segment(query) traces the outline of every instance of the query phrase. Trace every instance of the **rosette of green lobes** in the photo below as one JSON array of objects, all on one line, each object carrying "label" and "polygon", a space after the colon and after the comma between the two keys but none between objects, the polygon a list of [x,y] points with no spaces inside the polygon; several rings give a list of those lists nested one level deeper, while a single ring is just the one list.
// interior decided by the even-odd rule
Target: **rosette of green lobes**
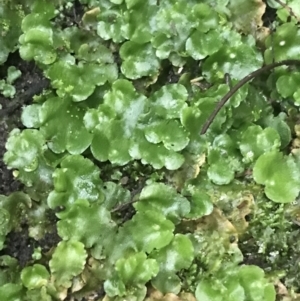
[{"label": "rosette of green lobes", "polygon": [[[33,123],[35,126],[40,125],[40,130],[47,141],[49,147],[54,153],[59,154],[67,151],[71,154],[80,154],[88,148],[92,140],[92,136],[85,127],[83,123],[83,118],[87,108],[86,103],[74,103],[70,97],[61,98],[57,97],[49,97],[39,108],[35,107],[31,112],[26,111],[26,113],[33,114],[31,121],[30,120],[30,116],[27,115],[28,121]],[[38,111],[38,121],[34,119],[37,111]]]},{"label": "rosette of green lobes", "polygon": [[93,137],[91,144],[91,150],[95,158],[100,161],[110,160],[114,164],[124,165],[132,159],[129,153],[130,146],[133,141],[136,129],[137,129],[140,116],[143,113],[146,102],[146,97],[137,93],[134,88],[131,82],[124,80],[116,80],[112,86],[112,90],[104,95],[104,102],[96,109],[91,109],[85,114],[84,121],[86,128],[92,133]]},{"label": "rosette of green lobes", "polygon": [[187,40],[185,45],[187,53],[196,60],[201,60],[210,55],[211,55],[221,49],[224,39],[220,33],[218,27],[219,18],[217,13],[214,8],[205,3],[194,5],[192,12],[192,16],[194,21],[196,25],[196,29]]},{"label": "rosette of green lobes", "polygon": [[155,30],[156,26],[155,27],[156,15],[159,7],[155,1],[151,0],[129,0],[124,2],[126,2],[127,10],[124,11],[123,18],[124,25],[121,28],[122,34],[126,39],[139,44],[144,44],[150,41]]},{"label": "rosette of green lobes", "polygon": [[25,214],[28,208],[32,207],[32,202],[29,196],[22,192],[13,192],[7,197],[3,195],[0,195],[0,250],[2,250],[6,236],[12,229],[16,229],[20,227],[20,216]]},{"label": "rosette of green lobes", "polygon": [[160,250],[156,250],[151,253],[151,258],[153,258],[158,262],[159,266],[159,273],[151,282],[154,287],[160,291],[164,293],[170,293],[178,294],[181,289],[181,283],[180,278],[175,274],[183,269],[188,269],[191,265],[194,258],[194,248],[192,243],[188,237],[182,234],[176,234],[170,244]]},{"label": "rosette of green lobes", "polygon": [[173,223],[177,224],[181,218],[185,217],[190,211],[190,204],[188,200],[184,197],[177,193],[175,189],[161,183],[156,183],[145,187],[142,191],[140,195],[139,202],[133,205],[138,212],[153,211],[157,211],[165,215],[167,219],[171,220]]},{"label": "rosette of green lobes", "polygon": [[[73,54],[74,51],[76,59],[86,62],[101,64],[114,64],[114,59],[113,54],[111,49],[107,48],[104,44],[102,39],[92,34],[87,34],[87,32],[78,27],[72,26],[74,27],[67,27],[62,33],[63,41],[65,40],[69,41],[68,46]],[[95,17],[93,14],[89,15],[88,12],[85,13],[92,18]],[[95,10],[97,14],[97,7]]]},{"label": "rosette of green lobes", "polygon": [[25,293],[24,287],[20,284],[10,283],[6,283],[0,287],[0,296],[1,300],[10,301],[19,301],[23,300]]},{"label": "rosette of green lobes", "polygon": [[56,52],[54,48],[54,33],[51,24],[50,20],[55,16],[55,9],[52,3],[45,1],[40,1],[40,3],[33,4],[32,12],[25,17],[22,22],[22,27],[23,35],[21,35],[19,39],[20,45],[19,51],[21,57],[25,60],[30,60],[34,59],[36,61],[46,65],[51,64],[56,60]]},{"label": "rosette of green lobes", "polygon": [[[155,168],[161,168],[165,166],[169,169],[176,169],[181,166],[184,160],[183,156],[175,151],[186,146],[187,142],[182,126],[176,121],[164,125],[162,120],[160,126],[167,130],[168,134],[160,132],[159,141],[147,141],[146,135],[150,136],[151,128],[151,124],[158,126],[158,123],[154,124],[155,118],[153,115],[156,109],[152,112],[149,107],[149,103],[146,97],[137,93],[130,82],[122,79],[114,82],[112,86],[112,90],[105,94],[103,103],[96,109],[88,110],[84,118],[85,126],[93,135],[93,139],[91,145],[91,150],[95,158],[100,161],[104,161],[108,160],[115,164],[123,165],[134,159],[142,160],[143,163],[150,164]],[[167,108],[173,107],[169,114],[175,114],[176,109],[181,106],[179,99],[178,104],[172,99],[171,92],[169,101],[166,97],[166,104],[156,104],[157,109],[165,115]],[[147,135],[146,133],[147,125],[149,128]],[[177,131],[173,132],[175,126]],[[180,91],[177,96],[179,98]],[[165,144],[161,143],[163,140]]]},{"label": "rosette of green lobes", "polygon": [[200,189],[196,189],[195,187],[188,186],[186,189],[186,194],[192,195],[191,196],[190,201],[191,209],[187,217],[192,219],[199,218],[211,214],[213,210],[213,204],[211,199],[209,195]]},{"label": "rosette of green lobes", "polygon": [[282,97],[287,98],[293,97],[294,100],[296,105],[300,105],[300,84],[299,86],[300,80],[300,72],[287,72],[287,74],[281,75],[278,79],[276,83],[276,86],[277,90]]},{"label": "rosette of green lobes", "polygon": [[218,185],[222,185],[229,184],[234,178],[236,172],[240,172],[244,169],[239,152],[237,150],[237,146],[235,142],[231,138],[228,134],[223,134],[216,137],[212,145],[208,150],[208,154],[207,158],[209,166],[207,173],[210,180]]},{"label": "rosette of green lobes", "polygon": [[[192,137],[197,138],[201,129],[215,107],[217,102],[227,93],[229,89],[228,85],[223,84],[219,84],[211,87],[204,92],[198,91],[193,98],[189,107],[184,107],[181,112],[180,116],[181,122],[188,131]],[[210,130],[214,132],[214,134],[220,132],[224,130],[223,124],[225,123],[227,117],[226,114],[226,110],[222,110],[216,117],[210,128]]]},{"label": "rosette of green lobes", "polygon": [[87,253],[83,243],[76,241],[72,240],[70,241],[63,241],[59,243],[53,253],[52,258],[49,263],[50,270],[56,285],[68,288],[72,285],[72,278],[78,275],[83,271],[87,257]]},{"label": "rosette of green lobes", "polygon": [[196,60],[201,60],[208,56],[209,55],[211,55],[221,49],[222,45],[223,47],[222,39],[220,39],[220,34],[218,31],[214,30],[210,30],[209,32],[205,33],[196,30],[188,39],[186,43],[186,50],[188,54]]},{"label": "rosette of green lobes", "polygon": [[263,129],[257,125],[250,126],[242,133],[240,142],[238,144],[244,159],[242,160],[246,163],[254,162],[258,157],[268,151],[275,150],[280,148],[281,142],[280,136],[276,130],[270,127]]},{"label": "rosette of green lobes", "polygon": [[152,115],[158,116],[165,119],[171,119],[180,118],[181,111],[188,106],[186,102],[188,97],[188,93],[186,89],[183,85],[179,84],[170,84],[164,86],[153,94],[149,100],[151,104],[150,107]]},{"label": "rosette of green lobes", "polygon": [[21,277],[22,282],[26,288],[27,287],[29,289],[33,289],[40,288],[43,286],[47,285],[47,283],[50,278],[50,274],[44,266],[39,264],[34,264],[36,265],[26,267],[22,270]]},{"label": "rosette of green lobes", "polygon": [[203,65],[203,74],[211,81],[223,78],[226,73],[230,75],[232,79],[240,80],[241,79],[257,69],[261,68],[263,64],[263,58],[261,54],[257,49],[255,45],[255,39],[244,41],[240,34],[225,28],[219,31],[219,39],[223,39],[223,44],[220,49],[209,56],[205,61]]},{"label": "rosette of green lobes", "polygon": [[6,62],[9,53],[14,51],[16,46],[18,42],[18,39],[21,33],[21,22],[23,17],[22,15],[23,11],[21,10],[21,6],[13,5],[7,5],[7,3],[1,2],[0,7],[0,20],[2,21],[0,27],[1,32],[0,41],[1,48],[0,49],[0,65]]},{"label": "rosette of green lobes", "polygon": [[219,15],[215,8],[214,4],[210,5],[208,0],[208,4],[204,3],[194,5],[191,11],[191,18],[195,24],[195,28],[200,32],[206,33],[210,30],[219,28]]},{"label": "rosette of green lobes", "polygon": [[120,57],[122,58],[123,62],[121,66],[121,71],[127,78],[132,79],[136,79],[140,78],[144,76],[153,76],[157,74],[160,66],[160,61],[155,54],[155,50],[150,43],[144,44],[140,44],[131,41],[127,41],[121,46],[120,51]]},{"label": "rosette of green lobes", "polygon": [[117,79],[118,74],[116,64],[109,64],[85,63],[81,61],[77,64],[74,56],[68,55],[66,57],[55,63],[46,70],[45,74],[51,81],[52,86],[57,89],[58,96],[63,97],[69,96],[76,102],[82,101],[88,98],[94,91],[96,86],[104,85],[108,81],[112,82]]},{"label": "rosette of green lobes", "polygon": [[[126,241],[126,235],[131,237],[134,243],[134,247],[136,250],[143,251],[149,253],[155,249],[159,249],[168,245],[173,238],[173,232],[175,227],[173,223],[162,213],[156,210],[149,210],[147,209],[146,213],[140,210],[133,216],[132,220],[125,223],[124,228],[121,234]],[[138,227],[140,231],[135,231]]]},{"label": "rosette of green lobes", "polygon": [[[191,101],[191,106],[186,108],[183,110],[180,118],[182,123],[188,130],[191,136],[193,136],[196,138],[205,123],[215,108],[217,104],[226,94],[230,89],[228,84],[217,84],[212,86],[205,91],[199,91],[195,93],[193,98]],[[208,132],[213,133],[213,137],[217,133],[222,133],[226,128],[230,128],[234,122],[236,117],[233,110],[238,107],[248,94],[248,87],[249,86],[245,85],[236,92],[225,105],[222,109],[217,115],[208,130]]]},{"label": "rosette of green lobes", "polygon": [[147,290],[145,285],[151,278],[157,274],[158,270],[158,266],[157,262],[153,259],[148,259],[146,254],[143,252],[139,252],[125,257],[118,260],[115,264],[115,269],[111,278],[105,281],[104,286],[105,291],[109,297],[113,297],[118,296],[125,298],[127,300],[135,300],[140,301],[144,300]]},{"label": "rosette of green lobes", "polygon": [[138,283],[144,284],[150,280],[153,276],[157,274],[158,270],[158,266],[155,260],[151,259],[147,259],[147,255],[143,252],[140,252],[128,257],[127,259],[119,259],[116,263],[116,270],[119,275],[120,279],[126,284],[131,283],[131,284]]},{"label": "rosette of green lobes", "polygon": [[164,1],[160,3],[158,12],[157,12],[155,20],[155,32],[151,41],[152,45],[156,50],[156,54],[160,59],[164,59],[171,58],[171,54],[174,53],[181,55],[181,53],[184,53],[186,40],[187,40],[193,30],[197,25],[197,23],[193,14],[193,8],[195,4],[193,1],[189,1],[189,2],[181,0],[182,1],[171,2],[173,1]]},{"label": "rosette of green lobes", "polygon": [[[120,258],[133,251],[143,251],[149,253],[153,252],[153,250],[163,248],[169,244],[173,238],[174,224],[177,224],[185,216],[190,212],[190,204],[188,200],[177,193],[175,189],[163,184],[155,183],[144,188],[141,193],[139,201],[134,206],[137,212],[131,220],[127,221],[121,229],[119,229],[118,234],[115,240],[117,242],[113,245],[109,256],[112,263],[119,258]],[[138,231],[135,230],[142,225],[144,226]],[[128,242],[128,237],[133,238]]]},{"label": "rosette of green lobes", "polygon": [[[110,212],[97,202],[98,203],[91,203],[86,200],[77,200],[72,205],[71,209],[64,215],[62,220],[58,221],[57,226],[59,236],[64,240],[70,240],[70,239],[82,242],[86,248],[90,248],[96,246],[98,251],[105,246],[106,242],[114,236],[116,229],[116,225],[111,219]],[[99,257],[102,254],[98,254]]]},{"label": "rosette of green lobes", "polygon": [[186,88],[179,84],[171,84],[163,87],[152,95],[149,100],[149,107],[147,114],[141,117],[140,123],[141,127],[140,131],[137,135],[138,139],[136,144],[131,147],[130,154],[136,159],[141,159],[142,162],[151,164],[156,168],[160,168],[164,166],[169,169],[172,170],[179,168],[183,163],[184,159],[178,152],[184,149],[189,144],[189,133],[181,124],[179,120],[181,111],[188,106],[186,102],[188,94]]},{"label": "rosette of green lobes", "polygon": [[[145,127],[145,136],[148,141],[154,143],[163,142],[165,147],[170,150],[181,151],[189,144],[189,136],[194,131],[186,131],[190,129],[186,124],[190,121],[186,121],[186,118],[182,118],[186,111],[192,111],[195,107],[188,107],[187,103],[188,93],[185,87],[180,84],[171,84],[164,86],[152,95],[149,100],[150,102],[150,112],[151,116],[156,116],[156,121]],[[177,119],[181,119],[181,123],[177,120]],[[159,130],[156,133],[155,130]]]},{"label": "rosette of green lobes", "polygon": [[152,165],[154,169],[159,169],[165,166],[169,170],[175,170],[179,168],[184,163],[184,159],[183,155],[179,153],[172,150],[167,150],[161,143],[157,144],[150,143],[146,138],[143,130],[135,131],[135,138],[137,142],[131,145],[130,150],[130,155],[137,160],[141,160],[143,164],[148,164]]},{"label": "rosette of green lobes", "polygon": [[44,156],[45,151],[47,148],[45,145],[45,138],[40,131],[36,130],[28,129],[21,131],[17,128],[11,132],[6,144],[7,151],[4,155],[4,161],[9,169],[16,169],[15,176],[27,186],[31,186],[36,183],[42,186],[42,185],[51,186],[52,182],[51,175],[53,171],[53,168],[47,165]]},{"label": "rosette of green lobes", "polygon": [[[97,27],[97,33],[103,40],[108,40],[112,39],[112,41],[116,43],[122,43],[125,39],[122,33],[122,27],[126,25],[123,15],[124,11],[124,6],[110,6],[106,7],[100,7],[101,10],[98,16],[99,20]],[[118,1],[110,1],[117,4],[122,4],[120,3],[115,3]],[[117,2],[123,2],[122,0]]]},{"label": "rosette of green lobes", "polygon": [[7,151],[4,156],[4,162],[11,168],[22,170],[30,172],[38,168],[39,163],[39,159],[43,153],[45,149],[45,138],[41,132],[37,130],[33,129],[26,129],[21,132],[19,129],[16,129],[11,132],[7,141],[6,146]]},{"label": "rosette of green lobes", "polygon": [[299,59],[300,46],[300,29],[291,22],[289,22],[277,27],[276,26],[276,31],[266,39],[266,44],[265,42],[267,48],[264,55],[265,57],[266,63],[272,63],[273,60],[279,61],[289,59]]},{"label": "rosette of green lobes", "polygon": [[293,156],[285,156],[281,153],[275,150],[274,151],[270,151],[263,154],[258,158],[254,166],[253,171],[253,176],[255,181],[259,184],[265,185],[265,193],[267,197],[271,200],[275,202],[282,203],[289,203],[295,200],[298,195],[300,191],[300,172],[299,168],[294,160]]},{"label": "rosette of green lobes", "polygon": [[[64,206],[66,210],[70,209],[76,200],[86,200],[92,203],[99,202],[99,203],[103,202],[103,194],[101,190],[102,186],[102,182],[99,176],[100,172],[98,168],[89,160],[79,155],[69,155],[61,161],[60,167],[55,170],[53,174],[54,184],[54,190],[49,195],[47,200],[49,207],[53,209],[59,206]],[[56,215],[61,218],[65,213],[64,211]]]},{"label": "rosette of green lobes", "polygon": [[271,115],[268,116],[264,119],[262,119],[263,123],[261,123],[265,126],[275,129],[278,133],[280,137],[281,141],[281,149],[283,149],[288,146],[292,138],[291,131],[290,127],[289,126],[286,121],[287,117],[286,113],[282,112],[277,116]]},{"label": "rosette of green lobes", "polygon": [[164,120],[153,122],[153,123],[145,128],[145,136],[148,141],[155,144],[162,143],[166,149],[175,151],[179,151],[183,149],[187,146],[189,141],[188,134],[184,127],[180,123],[179,121],[175,120],[166,121]]},{"label": "rosette of green lobes", "polygon": [[276,297],[276,292],[274,286],[266,280],[263,270],[256,266],[246,266],[244,265],[235,269],[233,268],[230,272],[226,271],[222,271],[216,278],[203,279],[198,283],[195,294],[198,301],[209,301],[213,300],[218,301],[259,301],[263,300],[268,301],[275,301]]}]

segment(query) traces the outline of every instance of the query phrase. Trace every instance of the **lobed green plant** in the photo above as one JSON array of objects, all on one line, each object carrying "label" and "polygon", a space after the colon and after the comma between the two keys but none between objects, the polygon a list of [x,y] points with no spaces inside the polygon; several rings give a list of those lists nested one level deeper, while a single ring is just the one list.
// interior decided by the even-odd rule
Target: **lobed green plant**
[{"label": "lobed green plant", "polygon": [[21,75],[21,71],[17,69],[13,66],[10,66],[7,71],[7,79],[5,80],[0,80],[0,91],[2,91],[1,94],[6,97],[13,98],[14,94],[15,96],[16,91],[15,87],[12,85],[14,81],[20,77]]},{"label": "lobed green plant", "polygon": [[21,34],[21,25],[22,17],[24,17],[24,13],[22,5],[18,4],[13,4],[10,0],[6,0],[1,2],[0,7],[0,28],[1,34],[0,41],[1,45],[0,54],[0,63],[1,65],[6,62],[9,53],[15,51],[18,47],[18,39]]},{"label": "lobed green plant", "polygon": [[[15,18],[19,22],[6,24],[17,27],[13,47],[7,30],[1,37],[5,41],[0,47],[0,62],[4,63],[9,53],[18,50],[23,61],[34,61],[51,83],[51,89],[23,109],[21,118],[26,130],[14,129],[8,137],[4,161],[25,186],[24,191],[0,197],[0,249],[5,250],[5,239],[10,232],[19,230],[23,221],[28,225],[30,237],[38,241],[48,233],[57,231],[60,241],[47,251],[37,249],[23,268],[11,256],[1,255],[0,300],[48,301],[87,297],[102,287],[104,300],[146,300],[149,287],[163,294],[191,293],[198,300],[275,301],[274,277],[258,265],[247,263],[247,256],[238,243],[247,237],[247,215],[253,213],[256,238],[262,227],[254,217],[265,218],[261,211],[271,214],[257,199],[263,200],[262,204],[291,204],[296,201],[300,191],[298,128],[298,72],[283,66],[268,74],[259,76],[236,91],[213,121],[205,136],[199,133],[217,104],[232,86],[252,72],[271,62],[291,59],[299,60],[298,45],[297,8],[293,0],[287,5],[296,11],[287,22],[286,8],[269,1],[277,10],[277,31],[260,40],[252,26],[267,31],[262,22],[265,4],[259,1],[201,1],[111,0],[59,1],[33,0],[22,6],[7,2],[0,5],[0,16],[5,10],[14,14],[3,23]],[[289,281],[289,289],[299,289],[299,283]],[[232,83],[224,81],[229,73]],[[55,214],[54,222],[49,217],[49,213]],[[22,19],[16,12],[26,14]],[[299,271],[290,269],[296,276]],[[278,273],[277,265],[272,272]]]}]

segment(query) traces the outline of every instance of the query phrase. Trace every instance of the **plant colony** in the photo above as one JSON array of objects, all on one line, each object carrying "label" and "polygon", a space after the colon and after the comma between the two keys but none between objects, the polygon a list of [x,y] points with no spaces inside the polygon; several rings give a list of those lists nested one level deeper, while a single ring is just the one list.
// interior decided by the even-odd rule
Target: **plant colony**
[{"label": "plant colony", "polygon": [[[299,60],[300,31],[297,25],[300,10],[296,0],[281,5],[274,1],[268,1],[268,5],[276,9],[276,31],[271,33],[261,24],[266,5],[262,1],[196,0],[99,0],[63,1],[29,0],[24,4],[7,0],[0,3],[0,63],[4,65],[10,53],[18,51],[24,61],[33,61],[50,81],[52,87],[34,98],[31,105],[24,107],[21,119],[26,128],[12,130],[7,141],[4,160],[16,178],[25,185],[24,191],[0,197],[0,248],[4,250],[7,234],[21,228],[21,221],[28,225],[30,237],[38,241],[49,232],[57,230],[61,241],[46,252],[37,247],[24,268],[13,257],[1,255],[0,296],[1,301],[45,301],[87,297],[102,288],[104,293],[96,300],[122,300],[275,301],[275,284],[282,277],[290,291],[300,290],[295,259],[299,252],[295,239],[300,181],[299,70],[293,65],[279,67],[258,76],[241,87],[221,109],[204,135],[199,134],[219,101],[243,78],[264,65],[285,60]],[[0,82],[0,91],[8,98],[14,95],[13,81],[21,74],[11,65],[6,79]],[[55,212],[55,222],[49,218],[49,212]],[[258,263],[250,264],[256,253]],[[229,74],[231,81],[224,81]]]}]

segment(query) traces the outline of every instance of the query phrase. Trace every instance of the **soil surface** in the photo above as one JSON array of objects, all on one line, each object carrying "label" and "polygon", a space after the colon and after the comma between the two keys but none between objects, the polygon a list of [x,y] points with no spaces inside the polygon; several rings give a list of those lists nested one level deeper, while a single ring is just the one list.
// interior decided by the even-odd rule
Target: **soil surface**
[{"label": "soil surface", "polygon": [[[50,81],[45,78],[41,70],[36,66],[34,62],[26,62],[20,58],[18,51],[10,54],[5,64],[0,66],[0,80],[6,78],[8,67],[14,66],[23,73],[13,84],[16,90],[16,95],[12,98],[6,98],[0,92],[0,195],[8,196],[14,192],[24,190],[24,185],[15,179],[11,170],[7,169],[3,159],[4,154],[6,151],[5,145],[11,131],[15,128],[24,129],[21,119],[22,110],[27,105],[31,104],[35,95],[38,95],[50,87]],[[46,235],[38,241],[29,236],[27,220],[23,220],[18,231],[12,231],[7,235],[4,247],[0,252],[0,256],[8,255],[18,260],[20,267],[24,267],[32,262],[32,256],[35,248],[39,248],[44,255],[51,249],[58,244],[61,239],[58,235],[55,226],[53,232],[44,234]],[[75,24],[80,20],[84,12],[83,6],[78,1],[74,1],[74,7],[69,11],[63,11],[65,17],[60,24],[62,28]],[[103,287],[99,287],[99,291],[93,293],[93,296],[89,296],[88,299],[84,298],[77,299],[69,295],[66,300],[79,301],[94,300],[104,296]],[[49,220],[57,220],[55,212],[50,210],[49,215]]]},{"label": "soil surface", "polygon": [[32,63],[28,63],[22,60],[17,52],[10,55],[5,65],[1,66],[0,75],[0,79],[5,79],[7,72],[7,68],[10,66],[14,66],[22,72],[22,76],[15,81],[14,86],[16,90],[16,94],[13,99],[7,98],[0,94],[0,104],[2,108],[0,111],[0,154],[1,158],[0,167],[0,194],[7,195],[13,192],[21,189],[21,184],[14,179],[11,171],[7,169],[3,161],[3,156],[6,150],[5,145],[10,131],[15,128],[23,129],[24,127],[20,120],[21,113],[24,106],[31,103],[33,96],[40,93],[49,86],[49,81],[45,78],[43,76],[40,70]]},{"label": "soil surface", "polygon": [[[18,191],[22,191],[24,187],[21,183],[14,178],[12,170],[8,170],[3,160],[3,156],[6,151],[5,145],[11,131],[15,128],[24,129],[21,119],[22,109],[27,105],[31,104],[34,96],[42,93],[44,89],[50,88],[50,81],[44,77],[41,70],[32,62],[29,63],[22,60],[17,52],[10,55],[6,63],[0,67],[0,80],[6,78],[8,66],[14,66],[22,72],[22,76],[13,83],[16,90],[15,98],[7,98],[0,94],[0,159],[0,195],[8,196],[12,193]],[[39,241],[35,240],[29,236],[27,220],[23,220],[18,231],[12,231],[6,236],[5,246],[0,252],[0,256],[7,255],[17,259],[21,268],[24,267],[32,262],[32,256],[35,248],[40,248],[42,253],[45,254],[52,248],[57,245],[61,239],[58,235],[54,226],[54,231],[50,233],[46,233],[44,237]],[[93,296],[89,296],[89,299],[83,298],[78,299],[68,296],[66,300],[79,301],[94,300],[105,295],[102,286],[98,292],[94,292]],[[49,220],[57,220],[55,212],[49,210]]]},{"label": "soil surface", "polygon": [[[28,63],[22,60],[17,51],[9,56],[5,65],[1,66],[0,75],[0,79],[5,79],[7,72],[7,68],[10,66],[14,66],[22,72],[22,76],[13,83],[17,93],[13,99],[7,98],[0,94],[0,104],[2,108],[0,112],[0,192],[1,195],[9,196],[12,193],[18,191],[22,191],[23,185],[14,178],[11,170],[8,170],[3,160],[3,156],[6,150],[5,145],[10,132],[15,128],[24,129],[20,119],[23,107],[31,103],[33,96],[39,94],[45,89],[49,87],[49,81],[45,78],[40,70],[36,67],[34,63]],[[28,227],[25,220],[21,226],[21,231],[17,232],[12,231],[7,236],[5,244],[5,248],[1,250],[0,255],[9,255],[17,259],[21,267],[24,267],[28,261],[32,259],[33,249],[40,244],[28,236]],[[58,236],[52,238],[53,244],[57,244]],[[44,243],[41,240],[41,246]]]}]

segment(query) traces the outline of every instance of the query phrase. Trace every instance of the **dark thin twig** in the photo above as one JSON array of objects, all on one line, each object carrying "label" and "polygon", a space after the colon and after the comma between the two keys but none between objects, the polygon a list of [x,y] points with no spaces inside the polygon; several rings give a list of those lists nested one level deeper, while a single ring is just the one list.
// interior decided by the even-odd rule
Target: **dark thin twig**
[{"label": "dark thin twig", "polygon": [[[274,33],[275,27],[274,29],[273,23],[270,22],[270,27],[269,25],[270,33],[271,48],[272,58],[272,63],[275,63],[276,60],[275,55],[274,38]],[[272,76],[271,79],[272,84],[272,88],[276,86],[275,80],[276,80],[274,76]],[[272,75],[274,75],[274,68],[271,72]],[[272,103],[272,100],[271,101]]]},{"label": "dark thin twig", "polygon": [[287,65],[285,66],[294,65],[299,65],[300,67],[300,60],[284,60],[284,61],[272,63],[264,66],[259,69],[256,70],[245,77],[238,82],[221,100],[217,105],[205,123],[200,133],[201,135],[206,133],[206,132],[218,113],[230,98],[245,84],[257,76],[263,73],[264,72],[271,70],[277,67]]},{"label": "dark thin twig", "polygon": [[50,84],[49,80],[45,78],[42,78],[42,79],[38,81],[28,89],[24,92],[17,97],[14,98],[9,104],[6,108],[0,110],[0,121],[2,118],[6,119],[10,117],[15,111],[23,105],[28,105],[34,96],[39,94],[43,92],[43,90],[48,88]]},{"label": "dark thin twig", "polygon": [[274,39],[274,28],[272,23],[271,25],[270,33],[271,45],[272,59],[272,63],[275,63],[276,57],[275,59],[275,54]]},{"label": "dark thin twig", "polygon": [[295,14],[291,7],[290,7],[286,4],[281,1],[282,0],[273,0],[276,2],[287,10],[288,10],[290,15],[296,18],[296,19],[299,23],[300,21],[299,17]]},{"label": "dark thin twig", "polygon": [[229,73],[225,73],[225,83],[230,87],[228,88],[232,89],[232,83],[231,78]]},{"label": "dark thin twig", "polygon": [[112,213],[123,210],[123,209],[128,207],[128,205],[132,204],[138,201],[138,198],[133,198],[133,199],[125,203],[121,204],[113,209],[111,210],[111,214]]},{"label": "dark thin twig", "polygon": [[123,203],[112,209],[111,212],[112,213],[119,211],[120,211],[126,208],[130,205],[138,201],[139,199],[138,195],[142,190],[143,186],[142,186],[137,189],[133,191],[132,190],[131,196],[131,200],[125,203]]}]

